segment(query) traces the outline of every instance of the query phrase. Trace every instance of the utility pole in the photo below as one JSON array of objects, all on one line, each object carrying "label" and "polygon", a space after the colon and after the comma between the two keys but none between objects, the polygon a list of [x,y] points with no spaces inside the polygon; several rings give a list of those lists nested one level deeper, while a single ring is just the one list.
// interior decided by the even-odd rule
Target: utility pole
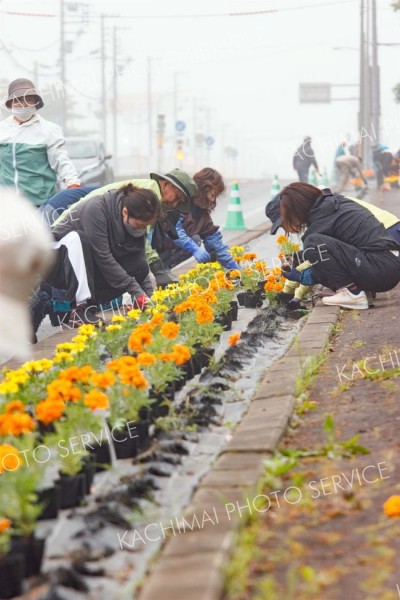
[{"label": "utility pole", "polygon": [[107,108],[106,85],[106,64],[105,41],[105,15],[101,13],[101,20],[100,18],[101,28],[101,41],[100,45],[101,51],[101,97],[102,131],[102,136],[105,149],[108,154],[107,143]]},{"label": "utility pole", "polygon": [[148,144],[149,166],[150,167],[152,158],[153,136],[152,110],[152,102],[151,67],[151,57],[147,57],[148,76],[147,79],[147,101],[148,123]]},{"label": "utility pole", "polygon": [[380,76],[378,62],[378,52],[377,29],[377,4],[376,0],[372,0],[372,123],[374,128],[375,140],[377,143],[380,138]]},{"label": "utility pole", "polygon": [[113,108],[112,112],[113,118],[113,148],[114,168],[117,173],[118,171],[118,139],[117,116],[118,93],[117,82],[118,75],[117,68],[117,33],[118,29],[115,25],[113,31]]},{"label": "utility pole", "polygon": [[66,109],[67,104],[66,99],[66,74],[65,51],[65,23],[64,4],[64,0],[60,0],[60,76],[62,88],[61,105],[61,125],[64,132],[66,131],[66,120],[67,122]]}]

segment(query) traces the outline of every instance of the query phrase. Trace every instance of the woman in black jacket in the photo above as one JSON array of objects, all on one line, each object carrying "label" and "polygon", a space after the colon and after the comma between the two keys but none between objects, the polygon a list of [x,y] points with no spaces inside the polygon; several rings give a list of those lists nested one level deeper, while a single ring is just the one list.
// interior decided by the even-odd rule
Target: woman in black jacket
[{"label": "woman in black jacket", "polygon": [[335,295],[323,298],[324,305],[337,305],[348,308],[368,309],[368,304],[365,291],[382,292],[392,289],[400,280],[400,268],[399,245],[370,211],[349,199],[326,190],[322,191],[309,184],[296,182],[285,187],[281,192],[280,208],[283,228],[288,232],[304,232],[302,238],[304,247],[303,259],[311,262],[311,269],[303,272],[305,278],[312,277],[314,283],[319,283],[335,291]]}]

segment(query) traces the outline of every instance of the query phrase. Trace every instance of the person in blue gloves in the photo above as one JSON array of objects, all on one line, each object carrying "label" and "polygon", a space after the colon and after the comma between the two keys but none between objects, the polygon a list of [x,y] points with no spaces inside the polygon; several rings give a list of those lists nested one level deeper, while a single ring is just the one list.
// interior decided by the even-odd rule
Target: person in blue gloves
[{"label": "person in blue gloves", "polygon": [[237,269],[238,265],[233,259],[220,231],[218,226],[214,224],[211,215],[216,206],[217,199],[225,190],[225,185],[221,174],[214,169],[207,167],[193,175],[193,179],[197,186],[198,190],[191,200],[189,213],[185,215],[177,212],[175,216],[175,228],[178,234],[178,239],[165,240],[165,249],[159,254],[166,268],[171,268],[193,256],[200,264],[216,260],[226,269]]}]

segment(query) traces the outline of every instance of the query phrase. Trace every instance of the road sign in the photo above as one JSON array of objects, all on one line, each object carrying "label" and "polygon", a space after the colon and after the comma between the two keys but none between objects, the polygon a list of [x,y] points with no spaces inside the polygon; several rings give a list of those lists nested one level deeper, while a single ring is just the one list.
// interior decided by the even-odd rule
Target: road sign
[{"label": "road sign", "polygon": [[331,103],[331,87],[332,87],[330,83],[299,83],[299,99],[300,103]]},{"label": "road sign", "polygon": [[184,121],[180,120],[177,120],[175,126],[176,131],[181,132],[183,132],[186,128],[186,124]]},{"label": "road sign", "polygon": [[205,141],[205,144],[210,147],[214,144],[215,141],[213,137],[211,136],[207,136],[204,141]]}]

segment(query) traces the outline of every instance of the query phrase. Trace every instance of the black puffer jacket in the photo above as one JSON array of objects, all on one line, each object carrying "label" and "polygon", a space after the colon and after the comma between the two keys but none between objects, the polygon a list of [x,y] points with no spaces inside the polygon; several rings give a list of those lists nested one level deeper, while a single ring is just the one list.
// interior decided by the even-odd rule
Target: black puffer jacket
[{"label": "black puffer jacket", "polygon": [[309,214],[308,226],[302,238],[304,242],[310,234],[318,233],[329,236],[353,246],[364,252],[377,252],[400,249],[393,238],[385,228],[369,210],[355,202],[338,194],[334,194],[327,188],[321,195],[312,208]]},{"label": "black puffer jacket", "polygon": [[71,231],[83,232],[87,235],[92,249],[93,259],[101,271],[107,282],[110,286],[123,292],[128,292],[133,295],[142,294],[142,289],[148,294],[152,294],[152,285],[149,276],[140,287],[135,278],[128,274],[117,260],[127,255],[137,254],[138,261],[145,260],[145,236],[137,238],[129,235],[125,229],[122,218],[122,193],[118,190],[111,190],[102,195],[93,197],[84,202],[78,203],[70,212],[53,230],[54,237],[59,240]]}]

